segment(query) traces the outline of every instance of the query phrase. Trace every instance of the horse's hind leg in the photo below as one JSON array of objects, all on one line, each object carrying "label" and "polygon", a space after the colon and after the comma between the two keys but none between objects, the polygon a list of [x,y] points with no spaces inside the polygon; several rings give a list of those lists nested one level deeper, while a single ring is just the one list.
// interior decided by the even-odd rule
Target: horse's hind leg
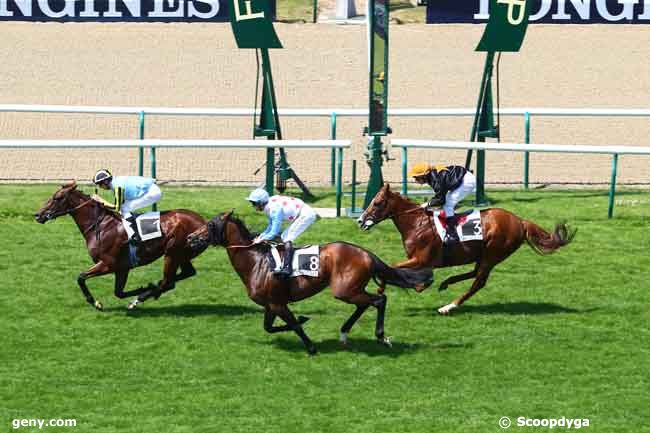
[{"label": "horse's hind leg", "polygon": [[343,325],[341,331],[340,341],[345,345],[347,342],[347,336],[352,327],[365,311],[371,305],[377,308],[377,316],[375,330],[375,336],[382,344],[390,345],[390,341],[385,335],[384,328],[385,312],[387,303],[387,299],[385,295],[370,294],[364,290],[350,296],[339,294],[335,296],[339,299],[350,304],[354,304],[358,307]]},{"label": "horse's hind leg", "polygon": [[149,286],[143,289],[141,294],[135,299],[130,302],[127,307],[129,309],[133,309],[137,307],[137,305],[152,297],[159,298],[161,294],[175,288],[175,282],[176,272],[180,264],[171,256],[165,256],[163,278],[157,285],[149,284]]},{"label": "horse's hind leg", "polygon": [[476,278],[472,284],[469,290],[449,304],[439,308],[437,312],[443,315],[447,315],[454,309],[460,306],[468,299],[484,286],[493,267],[493,265],[480,265],[477,274]]},{"label": "horse's hind leg", "polygon": [[299,321],[289,309],[287,305],[279,305],[269,305],[272,314],[276,315],[283,319],[287,323],[288,327],[294,331],[301,339],[307,350],[310,355],[314,355],[317,351],[313,343],[305,333]]},{"label": "horse's hind leg", "polygon": [[123,290],[126,285],[129,273],[129,270],[122,271],[117,271],[115,274],[115,283],[114,292],[115,296],[121,299],[132,296],[135,296],[140,294],[146,290],[145,288],[139,288],[135,290],[130,291],[126,291]]}]

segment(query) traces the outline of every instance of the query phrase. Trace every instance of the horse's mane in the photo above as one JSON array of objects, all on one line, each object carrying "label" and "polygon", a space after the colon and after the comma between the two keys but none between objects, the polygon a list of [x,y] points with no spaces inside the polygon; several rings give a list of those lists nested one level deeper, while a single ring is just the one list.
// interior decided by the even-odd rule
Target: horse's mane
[{"label": "horse's mane", "polygon": [[243,220],[233,215],[231,215],[228,220],[236,224],[240,230],[242,234],[246,239],[246,240],[251,241],[254,237],[252,233],[249,230],[243,221]]}]

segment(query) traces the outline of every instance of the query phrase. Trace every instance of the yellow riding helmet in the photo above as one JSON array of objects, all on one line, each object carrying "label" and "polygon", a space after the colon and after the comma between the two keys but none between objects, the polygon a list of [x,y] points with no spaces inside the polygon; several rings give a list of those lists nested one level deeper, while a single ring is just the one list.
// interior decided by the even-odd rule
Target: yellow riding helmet
[{"label": "yellow riding helmet", "polygon": [[421,163],[416,163],[411,169],[408,175],[410,177],[415,177],[424,176],[428,174],[432,171],[432,167],[429,163],[419,162]]}]

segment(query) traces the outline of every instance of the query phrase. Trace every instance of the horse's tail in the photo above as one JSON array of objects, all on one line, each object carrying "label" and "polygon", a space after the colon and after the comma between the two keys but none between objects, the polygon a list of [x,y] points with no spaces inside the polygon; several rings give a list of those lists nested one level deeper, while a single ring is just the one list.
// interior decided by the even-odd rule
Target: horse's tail
[{"label": "horse's tail", "polygon": [[561,247],[569,244],[573,239],[578,229],[572,229],[564,222],[556,224],[554,232],[551,234],[533,222],[526,220],[521,221],[527,243],[534,251],[541,255],[547,255],[552,253]]},{"label": "horse's tail", "polygon": [[393,285],[404,288],[415,288],[422,289],[427,287],[432,284],[434,279],[432,268],[426,268],[412,269],[404,268],[392,268],[376,256],[374,254],[370,254],[372,261],[371,273],[373,278],[381,288],[385,284]]}]

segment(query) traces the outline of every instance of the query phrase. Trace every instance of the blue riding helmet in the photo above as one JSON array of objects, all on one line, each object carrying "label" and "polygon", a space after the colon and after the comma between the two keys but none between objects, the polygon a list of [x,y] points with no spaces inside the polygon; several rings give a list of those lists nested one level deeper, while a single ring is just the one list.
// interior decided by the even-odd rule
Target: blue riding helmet
[{"label": "blue riding helmet", "polygon": [[268,193],[265,189],[261,188],[256,188],[258,189],[253,190],[246,199],[247,201],[258,204],[264,204],[268,203],[270,197]]},{"label": "blue riding helmet", "polygon": [[105,169],[100,169],[102,170],[97,171],[93,178],[93,182],[94,184],[98,184],[103,182],[112,180],[113,177],[109,170]]}]

